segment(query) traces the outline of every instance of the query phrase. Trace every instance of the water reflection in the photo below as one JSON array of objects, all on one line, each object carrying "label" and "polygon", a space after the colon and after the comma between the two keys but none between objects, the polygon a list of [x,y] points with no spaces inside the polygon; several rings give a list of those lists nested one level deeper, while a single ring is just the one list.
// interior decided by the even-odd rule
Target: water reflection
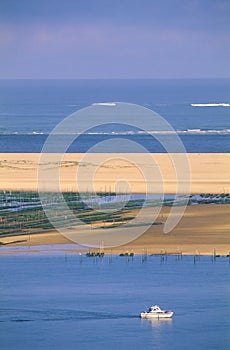
[{"label": "water reflection", "polygon": [[150,319],[141,319],[142,324],[143,326],[148,325],[154,328],[158,329],[169,326],[171,327],[173,323],[173,319],[171,318],[154,318]]}]

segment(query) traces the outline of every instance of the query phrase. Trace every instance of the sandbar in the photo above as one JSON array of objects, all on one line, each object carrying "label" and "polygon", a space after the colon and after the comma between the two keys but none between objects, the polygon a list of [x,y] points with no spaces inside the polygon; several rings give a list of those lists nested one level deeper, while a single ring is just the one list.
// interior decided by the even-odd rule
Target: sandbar
[{"label": "sandbar", "polygon": [[[52,191],[74,191],[85,192],[89,191],[104,192],[110,191],[140,193],[150,192],[155,193],[191,193],[195,194],[204,193],[230,193],[230,153],[204,153],[172,154],[163,153],[148,154],[150,162],[144,162],[146,155],[138,154],[132,156],[130,161],[130,154],[90,154],[72,153],[59,157],[55,154],[42,155],[40,167],[38,162],[42,154],[24,153],[0,153],[0,190],[37,191],[37,190]],[[177,171],[176,164],[182,164]],[[58,176],[58,181],[54,180],[54,176]],[[186,162],[185,166],[182,165],[185,160]]]}]

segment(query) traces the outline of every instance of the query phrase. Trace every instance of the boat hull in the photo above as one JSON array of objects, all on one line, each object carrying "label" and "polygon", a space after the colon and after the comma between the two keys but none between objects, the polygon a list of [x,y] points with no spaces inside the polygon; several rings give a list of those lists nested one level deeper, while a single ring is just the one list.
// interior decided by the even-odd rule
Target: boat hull
[{"label": "boat hull", "polygon": [[142,312],[140,315],[141,318],[146,319],[151,319],[155,318],[153,319],[166,318],[171,318],[173,316],[173,312],[168,311],[170,312],[160,313],[152,313]]}]

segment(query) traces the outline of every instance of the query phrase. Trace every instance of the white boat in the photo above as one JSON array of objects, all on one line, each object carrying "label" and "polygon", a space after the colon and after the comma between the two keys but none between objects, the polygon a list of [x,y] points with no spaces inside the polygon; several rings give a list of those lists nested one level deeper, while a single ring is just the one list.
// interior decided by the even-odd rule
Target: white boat
[{"label": "white boat", "polygon": [[140,314],[140,317],[143,318],[151,319],[152,318],[171,318],[173,316],[174,312],[172,311],[163,310],[157,305],[153,306],[152,306],[147,310],[149,311],[145,311]]}]

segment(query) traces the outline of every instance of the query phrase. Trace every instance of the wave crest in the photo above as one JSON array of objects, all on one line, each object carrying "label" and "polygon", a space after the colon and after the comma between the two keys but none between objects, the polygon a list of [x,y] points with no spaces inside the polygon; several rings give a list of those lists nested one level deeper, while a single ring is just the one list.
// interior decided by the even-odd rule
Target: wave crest
[{"label": "wave crest", "polygon": [[[141,130],[111,131],[90,131],[82,133],[73,132],[65,133],[59,133],[55,135],[81,135],[97,136],[101,135],[116,136],[124,136],[147,135],[172,135],[177,134],[182,135],[186,134],[191,135],[199,134],[200,135],[223,135],[230,134],[230,129],[210,129],[190,128],[192,129],[176,130],[147,130],[149,131]],[[30,132],[16,132],[10,133],[4,132],[0,133],[0,135],[11,136],[15,135],[20,136],[30,135],[35,136],[43,135],[46,136],[50,134],[48,132],[32,131]]]},{"label": "wave crest", "polygon": [[190,105],[193,107],[230,107],[230,104],[228,103],[194,103]]}]

